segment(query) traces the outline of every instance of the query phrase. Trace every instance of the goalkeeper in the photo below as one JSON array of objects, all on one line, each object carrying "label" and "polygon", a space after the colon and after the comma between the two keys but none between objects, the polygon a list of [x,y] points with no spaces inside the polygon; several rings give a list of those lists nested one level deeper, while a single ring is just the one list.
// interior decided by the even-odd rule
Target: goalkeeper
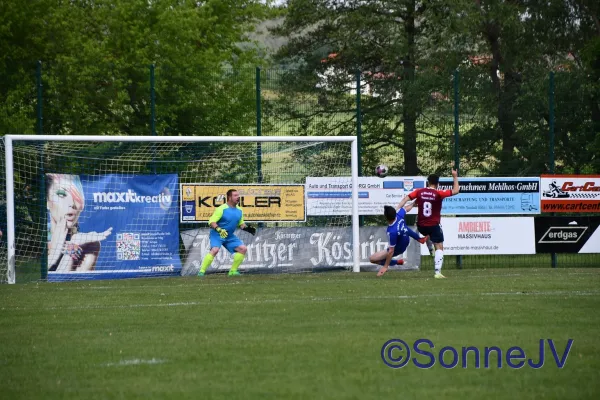
[{"label": "goalkeeper", "polygon": [[223,245],[233,256],[233,262],[230,270],[228,274],[230,276],[240,275],[238,268],[244,260],[247,248],[239,238],[233,234],[238,227],[254,236],[256,229],[244,223],[242,210],[238,205],[240,199],[239,192],[233,189],[227,190],[227,202],[216,209],[208,221],[211,228],[210,235],[210,252],[204,258],[200,269],[197,276],[201,277],[204,276],[206,271]]}]

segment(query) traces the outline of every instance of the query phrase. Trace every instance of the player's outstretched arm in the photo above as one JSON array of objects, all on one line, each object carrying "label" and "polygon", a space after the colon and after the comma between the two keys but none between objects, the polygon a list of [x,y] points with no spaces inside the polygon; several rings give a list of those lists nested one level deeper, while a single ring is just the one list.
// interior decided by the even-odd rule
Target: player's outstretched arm
[{"label": "player's outstretched arm", "polygon": [[243,212],[242,211],[242,215],[240,218],[238,225],[239,228],[249,233],[254,236],[256,232],[256,228],[253,226],[247,225],[244,220],[243,216]]},{"label": "player's outstretched arm", "polygon": [[223,207],[221,206],[214,211],[212,215],[209,219],[209,224],[212,228],[216,230],[223,239],[227,237],[228,235],[227,231],[224,229],[218,226],[217,222],[222,218],[223,214]]},{"label": "player's outstretched arm", "polygon": [[415,200],[414,200],[411,202],[407,203],[404,207],[404,208],[407,214],[408,213],[411,211],[415,204]]},{"label": "player's outstretched arm", "polygon": [[457,170],[453,168],[452,171],[453,180],[453,184],[452,195],[455,195],[459,193],[460,191],[460,189],[458,179],[458,172]]},{"label": "player's outstretched arm", "polygon": [[381,276],[386,273],[389,268],[389,266],[393,257],[394,248],[392,247],[391,246],[388,250],[388,253],[385,262],[383,266],[378,272],[377,276]]},{"label": "player's outstretched arm", "polygon": [[[396,209],[397,211],[404,207],[408,201],[409,202],[411,199],[408,194],[407,196],[404,197],[396,207]],[[408,209],[407,212],[409,211]]]},{"label": "player's outstretched arm", "polygon": [[241,225],[240,224],[240,228],[245,231],[249,233],[254,236],[256,232],[256,228],[253,226],[246,225],[245,223]]}]

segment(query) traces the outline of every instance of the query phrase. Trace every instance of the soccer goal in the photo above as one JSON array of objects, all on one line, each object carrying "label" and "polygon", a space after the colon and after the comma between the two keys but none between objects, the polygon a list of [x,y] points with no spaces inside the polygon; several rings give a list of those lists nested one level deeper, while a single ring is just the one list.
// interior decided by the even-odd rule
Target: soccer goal
[{"label": "soccer goal", "polygon": [[[227,192],[231,189],[238,191],[244,222],[257,228],[255,235],[239,229],[234,234],[246,248],[245,258],[238,270],[243,273],[287,273],[342,269],[359,272],[361,263],[368,263],[368,254],[359,252],[358,199],[358,162],[356,137],[167,137],[6,135],[0,143],[0,206],[4,209],[1,221],[5,222],[0,253],[0,281],[11,283],[21,280],[45,279],[55,281],[197,275],[204,256],[211,248],[211,229],[207,221],[219,207],[227,202]],[[234,259],[225,246],[220,249],[207,273],[226,272]],[[306,191],[313,181],[337,191]]]}]

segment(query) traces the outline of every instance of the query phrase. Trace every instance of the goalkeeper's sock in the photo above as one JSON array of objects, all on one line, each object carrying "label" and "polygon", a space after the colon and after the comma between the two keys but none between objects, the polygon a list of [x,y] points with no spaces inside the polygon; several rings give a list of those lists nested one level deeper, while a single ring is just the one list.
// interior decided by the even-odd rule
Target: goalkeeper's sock
[{"label": "goalkeeper's sock", "polygon": [[233,257],[233,262],[230,271],[230,273],[235,273],[243,261],[246,255],[236,252]]},{"label": "goalkeeper's sock", "polygon": [[441,272],[441,268],[442,270],[444,256],[443,255],[443,250],[436,250],[435,253],[435,272]]},{"label": "goalkeeper's sock", "polygon": [[210,266],[214,259],[214,256],[210,253],[206,255],[203,260],[200,271],[201,273],[205,273],[209,266]]}]

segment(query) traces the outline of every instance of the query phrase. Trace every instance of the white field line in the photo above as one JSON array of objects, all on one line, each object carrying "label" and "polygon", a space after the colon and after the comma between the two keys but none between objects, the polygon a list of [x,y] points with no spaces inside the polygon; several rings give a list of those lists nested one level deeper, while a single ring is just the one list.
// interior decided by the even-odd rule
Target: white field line
[{"label": "white field line", "polygon": [[325,302],[346,301],[358,301],[362,300],[367,301],[419,299],[430,298],[474,297],[489,296],[537,296],[541,297],[564,296],[600,296],[600,290],[593,291],[558,291],[536,292],[486,292],[470,294],[458,293],[448,293],[405,295],[373,296],[317,297],[311,297],[276,299],[254,298],[234,301],[226,300],[212,300],[181,302],[166,302],[139,304],[128,304],[108,305],[104,304],[94,305],[72,306],[42,307],[4,307],[0,309],[2,311],[9,311],[72,310],[109,309],[126,309],[147,308],[170,307],[203,306],[233,305],[236,304],[274,304],[297,303]]},{"label": "white field line", "polygon": [[114,363],[110,363],[100,364],[103,366],[123,366],[136,365],[147,364],[145,365],[159,364],[163,363],[167,360],[163,360],[153,358],[149,360],[138,359],[124,360]]},{"label": "white field line", "polygon": [[[216,287],[238,285],[247,285],[266,284],[274,282],[280,282],[284,283],[290,281],[294,283],[331,283],[354,282],[373,281],[370,277],[359,278],[352,277],[345,279],[331,279],[319,274],[318,277],[312,277],[304,280],[272,279],[268,278],[259,280],[244,280],[244,276],[228,282],[211,283],[207,282],[207,287]],[[166,289],[173,288],[189,288],[198,289],[198,283],[188,283],[157,285],[156,284],[127,286],[120,285],[110,286],[64,286],[59,283],[44,283],[44,289],[54,289],[59,291],[70,290],[117,290],[121,291],[125,289],[129,291],[134,291],[139,289],[156,288]],[[503,277],[518,277],[541,276],[548,275],[552,272],[542,272],[538,273],[529,273],[521,274],[517,273],[497,274],[475,275],[452,275],[453,280],[490,278]],[[595,275],[600,277],[600,271],[598,272],[568,272],[567,275]],[[23,285],[20,291],[31,291],[31,285]],[[401,271],[404,272],[417,272],[415,271]],[[421,271],[419,273],[429,273]],[[164,278],[154,278],[158,280]],[[372,273],[363,273],[367,275]],[[250,275],[254,277],[259,275]],[[209,277],[204,279],[212,279]],[[430,277],[427,274],[426,278]],[[51,287],[55,285],[55,288]]]}]

